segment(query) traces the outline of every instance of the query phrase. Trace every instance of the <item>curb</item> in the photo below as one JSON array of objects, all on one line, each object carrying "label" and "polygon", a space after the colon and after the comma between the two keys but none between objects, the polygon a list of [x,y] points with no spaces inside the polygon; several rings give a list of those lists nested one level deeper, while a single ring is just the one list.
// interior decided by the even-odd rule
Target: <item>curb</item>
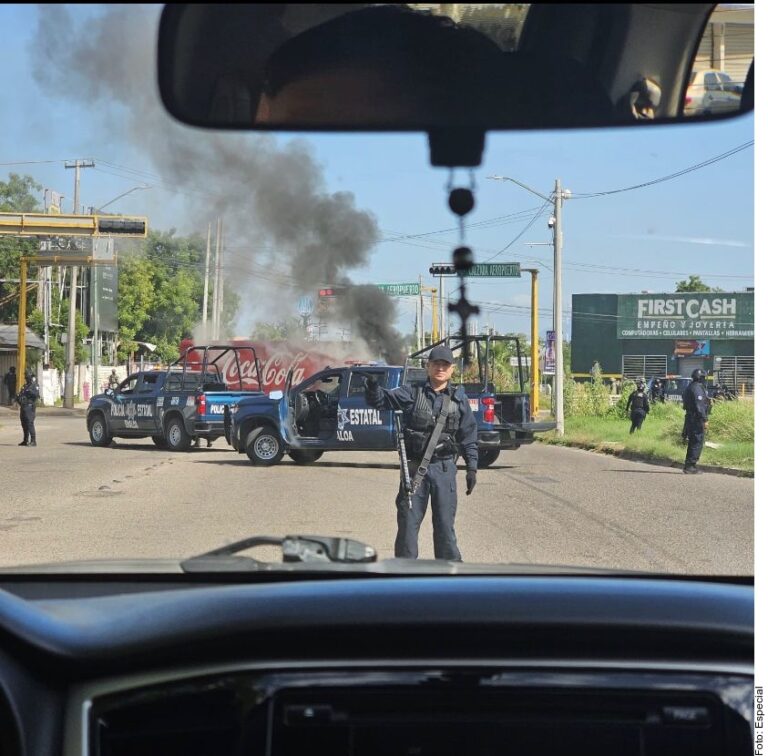
[{"label": "curb", "polygon": [[[609,448],[590,446],[574,442],[556,443],[548,443],[544,441],[538,441],[549,446],[562,446],[570,448],[576,448],[591,452],[610,456],[629,461],[636,461],[663,467],[683,469],[683,463],[651,457],[635,452],[629,452],[625,450],[613,450]],[[740,469],[708,465],[698,465],[698,468],[704,472],[711,472],[739,477],[754,478],[754,472]]]},{"label": "curb", "polygon": [[[72,410],[59,407],[54,407],[38,406],[36,412],[38,417],[46,416],[63,417],[86,417],[87,408],[83,407],[76,407]],[[4,407],[8,415],[18,419],[18,409]],[[0,417],[6,414],[0,410]]]}]

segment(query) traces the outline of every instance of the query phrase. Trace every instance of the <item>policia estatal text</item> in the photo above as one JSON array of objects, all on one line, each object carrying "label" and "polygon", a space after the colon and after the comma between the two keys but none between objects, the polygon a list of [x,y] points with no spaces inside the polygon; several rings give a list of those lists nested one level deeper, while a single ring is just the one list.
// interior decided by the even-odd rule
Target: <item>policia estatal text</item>
[{"label": "policia estatal text", "polygon": [[[424,384],[403,386],[384,391],[372,377],[366,381],[366,398],[369,404],[378,409],[388,408],[403,411],[408,462],[413,488],[410,498],[405,491],[402,480],[396,501],[398,530],[395,545],[395,557],[418,558],[418,534],[431,495],[434,548],[435,558],[461,561],[454,527],[457,505],[457,458],[460,453],[466,463],[467,495],[471,493],[476,484],[478,456],[476,422],[463,388],[449,383],[453,370],[453,354],[447,347],[439,346],[431,350],[427,367],[428,379]],[[425,458],[433,434],[441,424],[443,429],[435,438],[433,454]],[[423,476],[418,471],[422,466]]]},{"label": "policia estatal text", "polygon": [[25,383],[14,400],[20,405],[20,418],[23,434],[23,441],[18,445],[36,447],[35,417],[36,413],[36,404],[40,396],[38,385],[31,370],[25,371]]}]

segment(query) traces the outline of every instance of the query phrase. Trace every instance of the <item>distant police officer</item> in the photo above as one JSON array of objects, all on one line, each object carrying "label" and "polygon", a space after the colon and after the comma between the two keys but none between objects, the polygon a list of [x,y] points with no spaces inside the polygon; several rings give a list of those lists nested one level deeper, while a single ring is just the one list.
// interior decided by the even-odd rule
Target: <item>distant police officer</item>
[{"label": "distant police officer", "polygon": [[36,413],[36,403],[40,397],[39,388],[32,371],[27,369],[25,372],[25,382],[16,398],[16,400],[20,406],[20,419],[24,437],[23,441],[18,445],[36,447],[35,415]]},{"label": "distant police officer", "polygon": [[118,388],[120,384],[120,380],[117,374],[115,369],[113,368],[110,375],[108,379],[108,388],[114,391]]},{"label": "distant police officer", "polygon": [[653,379],[651,390],[651,401],[664,403],[665,399],[664,386],[661,379],[657,377]]},{"label": "distant police officer", "polygon": [[15,366],[11,366],[3,379],[5,385],[8,393],[8,406],[12,406],[16,398],[17,380],[16,370]]},{"label": "distant police officer", "polygon": [[[366,398],[371,407],[402,410],[404,417],[407,457],[414,488],[410,503],[402,483],[396,500],[398,529],[395,545],[395,557],[418,558],[418,534],[431,495],[434,548],[435,558],[462,561],[454,528],[457,505],[456,460],[460,452],[466,463],[466,494],[470,495],[476,484],[478,458],[476,421],[463,388],[449,383],[454,369],[452,351],[444,346],[436,346],[430,353],[427,366],[428,380],[420,385],[406,385],[385,392],[371,376],[366,381]],[[426,470],[422,478],[417,469],[421,464]],[[430,441],[435,437],[433,453],[429,454]],[[443,426],[438,436],[435,431]]]},{"label": "distant police officer", "polygon": [[693,474],[700,473],[697,464],[703,448],[705,431],[708,427],[708,418],[710,407],[710,403],[704,383],[706,378],[705,371],[696,368],[691,375],[692,381],[683,393],[682,402],[686,414],[683,432],[683,438],[688,441],[687,451],[683,473]]},{"label": "distant police officer", "polygon": [[630,413],[631,422],[630,435],[635,431],[640,429],[646,416],[650,410],[648,396],[645,390],[643,381],[639,379],[636,382],[637,387],[635,391],[630,394],[627,405],[627,409]]}]

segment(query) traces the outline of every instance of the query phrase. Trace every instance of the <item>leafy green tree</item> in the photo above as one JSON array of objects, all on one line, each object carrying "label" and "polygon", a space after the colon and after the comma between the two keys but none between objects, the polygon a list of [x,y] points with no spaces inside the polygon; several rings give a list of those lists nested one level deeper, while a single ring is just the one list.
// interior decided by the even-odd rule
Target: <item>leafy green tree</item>
[{"label": "leafy green tree", "polygon": [[[168,231],[151,231],[141,248],[121,255],[118,287],[119,359],[124,360],[136,351],[138,341],[152,343],[157,346],[156,356],[167,363],[178,357],[180,341],[192,333],[202,319],[202,312],[205,241],[200,235],[176,236],[175,228]],[[231,337],[232,324],[239,305],[238,296],[225,283],[224,310],[222,316],[222,337]]]},{"label": "leafy green tree", "polygon": [[[67,331],[64,327],[49,327],[49,340],[50,362],[52,367],[62,370],[66,369],[66,345],[61,343],[60,337],[62,333]],[[89,329],[79,310],[76,314],[75,329],[75,360],[82,363],[90,361],[90,348],[82,342],[89,336]],[[41,310],[33,309],[28,318],[28,325],[34,332],[42,338],[44,334],[43,314]],[[52,286],[52,297],[53,305],[52,310],[58,306],[58,290]],[[62,312],[69,312],[69,299],[61,300]],[[30,365],[40,356],[36,354]]]},{"label": "leafy green tree", "polygon": [[[32,177],[10,173],[7,182],[0,181],[0,212],[34,212],[40,210],[38,201],[33,192],[38,191],[42,188]],[[37,249],[37,240],[18,238],[11,236],[0,236],[0,279],[18,280],[20,273],[20,257],[34,254]],[[0,322],[17,322],[19,301],[16,297],[4,305],[0,304]],[[0,300],[18,292],[19,284],[7,283],[0,286]],[[27,302],[27,313],[31,312],[33,296],[30,292]]]},{"label": "leafy green tree", "polygon": [[676,293],[701,292],[719,292],[724,291],[720,288],[716,287],[712,287],[704,283],[699,275],[690,275],[686,281],[679,281],[676,285]]},{"label": "leafy green tree", "polygon": [[119,361],[125,361],[137,348],[136,340],[151,340],[136,338],[150,317],[153,309],[155,296],[154,287],[154,264],[141,255],[127,256],[120,258],[117,307],[118,313],[119,343],[117,356]]}]

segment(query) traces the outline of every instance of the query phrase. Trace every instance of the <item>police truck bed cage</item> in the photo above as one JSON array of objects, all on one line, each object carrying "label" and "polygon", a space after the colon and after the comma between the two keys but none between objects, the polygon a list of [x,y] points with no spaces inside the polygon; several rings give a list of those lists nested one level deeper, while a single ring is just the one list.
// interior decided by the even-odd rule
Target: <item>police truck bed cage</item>
[{"label": "police truck bed cage", "polygon": [[484,392],[493,391],[492,383],[494,375],[494,355],[490,345],[494,343],[501,343],[505,342],[514,344],[519,388],[520,393],[524,393],[524,386],[525,382],[522,358],[519,339],[515,336],[491,335],[482,335],[468,336],[464,338],[457,336],[449,336],[411,354],[406,361],[406,369],[408,360],[426,360],[432,349],[442,345],[449,347],[453,353],[458,352],[456,363],[459,369],[460,382],[464,383],[463,374],[467,367],[461,357],[465,343],[468,343],[470,355],[474,354],[478,364],[480,391]]},{"label": "police truck bed cage", "polygon": [[245,352],[255,370],[258,386],[257,390],[261,391],[263,386],[261,366],[253,347],[247,346],[234,346],[226,344],[218,345],[214,344],[188,347],[180,358],[170,366],[168,373],[181,373],[181,385],[187,388],[193,382],[204,390],[217,391],[224,391],[231,387],[222,372],[228,357],[232,353],[237,371],[238,390],[247,390],[243,385],[243,367],[248,363],[241,359],[240,352]]},{"label": "police truck bed cage", "polygon": [[[524,390],[528,375],[524,368],[519,340],[516,336],[493,335],[486,334],[465,337],[450,336],[410,355],[406,363],[406,371],[414,371],[413,367],[408,367],[408,361],[424,361],[435,346],[445,345],[455,354],[458,368],[458,380],[464,387],[478,421],[478,439],[480,447],[480,467],[486,466],[497,457],[500,449],[515,449],[534,440],[534,433],[552,430],[557,426],[554,422],[537,422],[531,416],[530,395]],[[496,356],[492,346],[498,343],[512,344],[512,358],[517,368],[516,391],[500,391],[495,382]],[[466,372],[475,360],[477,364],[477,380],[467,380]],[[461,357],[466,352],[470,354],[471,360],[467,365]]]}]

